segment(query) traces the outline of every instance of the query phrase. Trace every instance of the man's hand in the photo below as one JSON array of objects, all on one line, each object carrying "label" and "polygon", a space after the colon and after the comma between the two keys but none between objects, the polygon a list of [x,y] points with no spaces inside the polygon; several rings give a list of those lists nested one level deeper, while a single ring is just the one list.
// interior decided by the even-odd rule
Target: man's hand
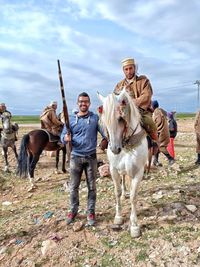
[{"label": "man's hand", "polygon": [[108,140],[105,138],[103,138],[100,143],[99,145],[100,149],[104,151],[106,148],[107,150],[108,144]]},{"label": "man's hand", "polygon": [[64,141],[69,142],[71,141],[71,134],[66,134],[64,137]]}]

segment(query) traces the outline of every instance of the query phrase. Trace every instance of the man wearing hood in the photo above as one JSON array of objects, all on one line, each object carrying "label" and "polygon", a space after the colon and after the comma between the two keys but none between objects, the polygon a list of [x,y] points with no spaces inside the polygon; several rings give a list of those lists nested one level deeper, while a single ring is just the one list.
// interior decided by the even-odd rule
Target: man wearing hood
[{"label": "man wearing hood", "polygon": [[94,112],[89,111],[90,103],[90,96],[84,92],[79,94],[77,102],[78,108],[78,112],[74,113],[70,118],[70,134],[67,132],[66,125],[64,127],[61,136],[61,141],[65,144],[71,140],[72,148],[70,162],[70,211],[67,217],[67,225],[73,222],[78,212],[79,204],[79,187],[81,180],[82,173],[85,172],[88,190],[87,213],[87,219],[90,226],[95,224],[95,215],[96,193],[97,164],[96,152],[97,140],[97,135],[99,131],[103,138],[105,138],[103,131],[100,126],[99,121],[98,115],[93,113]]},{"label": "man wearing hood", "polygon": [[57,102],[55,101],[53,101],[45,108],[40,116],[41,126],[42,129],[46,129],[47,130],[51,133],[56,136],[59,136],[61,132],[63,124],[58,118],[56,114],[57,104]]},{"label": "man wearing hood", "polygon": [[167,150],[167,147],[170,141],[170,137],[169,128],[166,115],[167,113],[163,109],[159,107],[159,104],[157,100],[153,100],[155,101],[152,101],[152,108],[154,112],[153,113],[153,119],[157,127],[159,144],[160,145],[159,150],[160,150],[154,157],[153,164],[156,166],[162,166],[162,165],[158,160],[160,151],[161,152],[165,155],[168,160],[169,165],[170,165],[174,164],[175,160],[174,159],[169,153]]}]

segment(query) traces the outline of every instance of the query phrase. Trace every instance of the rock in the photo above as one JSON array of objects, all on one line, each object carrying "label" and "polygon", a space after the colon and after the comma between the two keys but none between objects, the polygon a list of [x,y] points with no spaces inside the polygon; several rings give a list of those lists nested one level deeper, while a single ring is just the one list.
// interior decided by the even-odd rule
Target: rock
[{"label": "rock", "polygon": [[27,199],[31,198],[33,195],[33,193],[29,194],[26,198]]},{"label": "rock", "polygon": [[11,245],[15,243],[16,242],[16,238],[10,240],[8,245]]},{"label": "rock", "polygon": [[189,255],[190,251],[191,251],[189,247],[183,246],[181,248],[180,246],[178,250],[184,254],[184,256],[185,256]]},{"label": "rock", "polygon": [[198,208],[194,205],[185,205],[185,206],[187,209],[188,210],[194,213],[197,209]]},{"label": "rock", "polygon": [[52,240],[46,240],[42,242],[42,244],[41,251],[43,255],[45,255],[52,249],[56,247],[56,243]]},{"label": "rock", "polygon": [[75,232],[76,232],[80,231],[83,227],[83,223],[81,222],[75,222],[73,226],[74,233]]},{"label": "rock", "polygon": [[110,228],[114,231],[118,231],[122,230],[122,226],[118,224],[114,224],[110,225]]},{"label": "rock", "polygon": [[8,201],[6,201],[2,202],[3,207],[4,206],[7,206],[12,205],[12,202]]},{"label": "rock", "polygon": [[4,254],[6,252],[7,248],[6,246],[2,246],[0,249],[0,254]]},{"label": "rock", "polygon": [[100,176],[103,177],[110,176],[110,173],[109,164],[105,164],[101,166],[98,168],[98,169]]},{"label": "rock", "polygon": [[156,200],[163,198],[163,192],[161,191],[158,192],[153,194],[152,197]]},{"label": "rock", "polygon": [[62,237],[60,237],[56,234],[53,234],[48,238],[56,242],[58,242],[62,240]]}]

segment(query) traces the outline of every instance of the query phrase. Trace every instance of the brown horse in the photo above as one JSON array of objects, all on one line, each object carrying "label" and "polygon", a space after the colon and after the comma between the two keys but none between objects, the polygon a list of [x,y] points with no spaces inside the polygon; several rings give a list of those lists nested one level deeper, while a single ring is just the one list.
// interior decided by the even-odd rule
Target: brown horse
[{"label": "brown horse", "polygon": [[50,151],[56,151],[56,169],[58,169],[59,157],[59,151],[61,150],[63,151],[62,170],[65,174],[66,172],[65,166],[66,156],[66,146],[62,147],[58,144],[58,136],[57,140],[49,142],[49,135],[46,131],[41,129],[36,129],[38,130],[33,130],[28,133],[24,135],[21,141],[20,150],[18,160],[17,174],[21,177],[26,177],[28,176],[32,185],[32,178],[34,178],[34,171],[37,163],[43,150]]}]

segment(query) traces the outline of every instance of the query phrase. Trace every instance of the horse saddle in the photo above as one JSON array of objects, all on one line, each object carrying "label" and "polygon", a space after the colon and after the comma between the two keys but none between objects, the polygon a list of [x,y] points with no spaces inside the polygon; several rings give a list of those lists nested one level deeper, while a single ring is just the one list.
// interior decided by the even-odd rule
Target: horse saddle
[{"label": "horse saddle", "polygon": [[46,132],[49,138],[49,142],[59,142],[60,140],[60,136],[54,135],[52,133],[45,129],[41,129],[41,130]]}]

